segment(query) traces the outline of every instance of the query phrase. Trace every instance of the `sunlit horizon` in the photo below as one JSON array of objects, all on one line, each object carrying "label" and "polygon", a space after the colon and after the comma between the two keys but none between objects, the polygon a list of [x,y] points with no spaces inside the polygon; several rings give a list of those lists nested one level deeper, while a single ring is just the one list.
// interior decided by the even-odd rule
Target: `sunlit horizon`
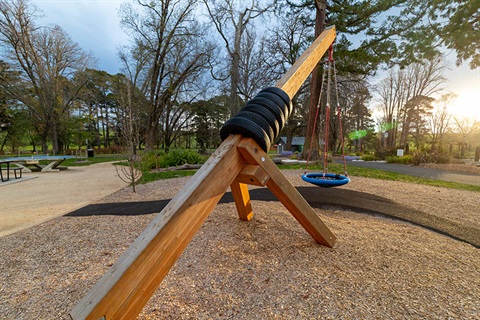
[{"label": "sunlit horizon", "polygon": [[457,93],[456,94],[458,95],[448,108],[449,113],[454,117],[464,118],[468,118],[472,120],[480,121],[480,90],[469,90]]}]

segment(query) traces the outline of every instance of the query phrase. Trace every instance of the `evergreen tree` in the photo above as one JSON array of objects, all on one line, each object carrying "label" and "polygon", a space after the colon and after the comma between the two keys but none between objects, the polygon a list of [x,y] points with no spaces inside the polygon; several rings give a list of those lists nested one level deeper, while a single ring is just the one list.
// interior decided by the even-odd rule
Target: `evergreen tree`
[{"label": "evergreen tree", "polygon": [[457,65],[460,65],[462,62],[470,60],[469,64],[472,69],[480,67],[480,1],[476,0],[465,0],[461,1],[445,0],[431,0],[429,16],[435,23],[431,23],[432,28],[447,48],[452,49],[457,53]]},{"label": "evergreen tree", "polygon": [[[327,25],[336,25],[337,37],[335,48],[338,69],[340,74],[346,72],[366,76],[375,74],[380,66],[390,67],[397,64],[403,67],[415,62],[432,59],[437,56],[442,44],[457,51],[457,63],[471,58],[470,67],[476,67],[479,63],[478,40],[479,2],[474,0],[461,2],[449,0],[379,0],[371,1],[321,0],[287,0],[283,3],[299,10],[311,9],[311,19],[305,22],[315,26],[315,38],[319,35]],[[310,107],[307,130],[312,132],[320,86],[320,67],[316,68],[312,75]],[[318,135],[318,130],[313,136],[314,140]],[[314,145],[318,145],[318,141],[314,141]]]}]

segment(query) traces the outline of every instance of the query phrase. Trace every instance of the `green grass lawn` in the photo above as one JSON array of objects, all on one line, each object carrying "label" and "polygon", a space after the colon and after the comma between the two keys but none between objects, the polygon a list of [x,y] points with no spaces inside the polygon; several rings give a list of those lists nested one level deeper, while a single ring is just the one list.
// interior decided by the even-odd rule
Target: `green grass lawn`
[{"label": "green grass lawn", "polygon": [[191,176],[195,174],[197,170],[178,170],[176,171],[154,172],[145,172],[143,173],[141,178],[139,181],[140,184],[143,184],[163,179],[168,179],[182,177],[187,176]]},{"label": "green grass lawn", "polygon": [[[360,167],[348,166],[347,171],[349,176],[353,176],[364,177],[382,180],[400,181],[405,182],[421,184],[433,186],[457,189],[480,192],[480,186],[471,185],[452,182],[436,180],[418,177],[386,171]],[[329,164],[329,172],[344,174],[343,165],[337,164]],[[305,170],[305,165],[277,165],[281,169],[296,169],[300,171]],[[308,172],[322,172],[323,168],[321,165],[309,165]],[[354,181],[350,182],[354,184]]]}]

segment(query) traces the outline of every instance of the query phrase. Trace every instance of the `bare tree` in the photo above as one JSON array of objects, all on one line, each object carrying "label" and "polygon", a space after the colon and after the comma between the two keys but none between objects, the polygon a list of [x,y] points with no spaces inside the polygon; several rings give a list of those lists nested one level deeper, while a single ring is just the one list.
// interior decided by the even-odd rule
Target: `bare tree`
[{"label": "bare tree", "polygon": [[[191,111],[191,104],[196,97],[195,95],[191,100],[180,103],[174,103],[167,105],[161,118],[163,125],[162,131],[163,135],[163,140],[164,148],[167,152],[173,144],[182,136],[185,135],[191,121],[194,115]],[[174,100],[175,101],[184,100],[179,98],[178,99],[178,94]],[[180,94],[181,90],[177,93]]]},{"label": "bare tree", "polygon": [[[414,120],[420,120],[417,115],[420,111],[429,109],[421,108],[421,106],[425,106],[425,99],[442,90],[441,86],[446,80],[442,73],[446,68],[442,57],[438,56],[434,59],[412,64],[405,69],[396,71],[392,70],[389,72],[387,78],[383,79],[375,88],[381,99],[380,103],[383,114],[384,128],[388,134],[386,148],[393,148],[398,142],[401,146],[405,146],[408,142],[408,135],[411,133],[410,128]],[[398,138],[399,129],[401,129],[400,138]],[[428,115],[424,111],[423,115]]]},{"label": "bare tree", "polygon": [[[15,0],[7,2],[0,2],[0,41],[4,50],[1,51],[5,58],[21,75],[24,82],[23,88],[5,86],[13,96],[24,104],[31,110],[34,117],[34,122],[41,138],[43,151],[47,152],[47,140],[50,135],[54,153],[59,153],[61,145],[59,139],[62,123],[68,115],[69,109],[85,82],[80,79],[81,72],[91,65],[92,60],[91,56],[82,51],[59,26],[43,27],[37,26],[34,20],[37,16],[36,8],[28,6],[28,2],[24,0]],[[78,81],[71,81],[75,73]]]},{"label": "bare tree", "polygon": [[452,116],[448,111],[448,107],[453,101],[457,95],[449,93],[441,96],[437,101],[437,106],[435,110],[431,113],[429,121],[429,128],[431,132],[432,136],[431,147],[432,152],[439,150],[441,153],[443,150],[443,137],[450,124]]},{"label": "bare tree", "polygon": [[456,132],[460,134],[460,140],[458,143],[460,148],[460,152],[459,156],[464,159],[465,153],[469,147],[471,147],[474,140],[475,133],[480,133],[480,121],[471,118],[465,117],[459,118],[461,117],[454,117],[455,126]]},{"label": "bare tree", "polygon": [[275,69],[272,65],[272,57],[268,49],[269,43],[265,37],[258,37],[257,33],[252,28],[248,28],[244,35],[245,40],[242,41],[241,50],[241,61],[239,69],[239,81],[237,91],[244,101],[251,99],[260,88],[264,87],[278,79],[276,76]]},{"label": "bare tree", "polygon": [[[273,65],[278,72],[277,79],[284,75],[308,47],[311,38],[312,28],[305,23],[306,16],[310,13],[305,10],[300,10],[294,13],[286,8],[278,12],[276,17],[278,24],[270,31],[272,39],[270,46],[271,55],[274,56]],[[305,92],[305,84],[304,87],[300,89],[300,92]]]},{"label": "bare tree", "polygon": [[130,57],[139,60],[143,66],[142,71],[137,78],[137,83],[148,100],[147,119],[145,137],[146,149],[152,149],[157,143],[160,130],[160,120],[167,106],[175,103],[174,98],[178,90],[189,80],[206,70],[213,48],[206,39],[202,29],[194,18],[196,0],[162,0],[150,1],[136,0],[138,11],[130,4],[122,5],[122,25],[131,33],[134,45],[130,48]]},{"label": "bare tree", "polygon": [[[271,58],[270,67],[276,79],[278,79],[287,72],[300,56],[308,47],[312,31],[311,27],[305,24],[305,10],[300,10],[294,13],[286,7],[278,12],[276,17],[278,24],[270,32],[273,39],[270,43],[269,49]],[[289,118],[284,128],[283,132],[287,139],[285,150],[291,150],[291,143],[294,135],[301,135],[305,136],[306,130],[306,124],[309,118],[308,109],[308,102],[310,97],[309,86],[309,81],[306,81],[301,87],[293,98],[294,112]],[[307,152],[307,147],[303,152]]]},{"label": "bare tree", "polygon": [[446,79],[443,75],[443,73],[446,68],[445,62],[443,56],[439,55],[434,59],[413,64],[407,67],[405,71],[406,85],[402,91],[407,102],[399,109],[399,117],[401,117],[401,125],[402,129],[400,141],[399,142],[401,146],[405,146],[408,141],[408,136],[410,132],[410,126],[416,113],[420,110],[420,105],[424,105],[425,99],[420,97],[429,97],[443,89],[441,86],[445,83]]},{"label": "bare tree", "polygon": [[375,88],[375,90],[379,95],[381,99],[380,102],[380,108],[383,113],[383,117],[382,121],[383,125],[383,130],[388,134],[386,144],[388,148],[393,147],[395,144],[396,129],[395,122],[398,119],[401,108],[406,102],[405,89],[407,80],[403,71],[401,69],[397,72],[390,70],[387,77],[380,82]]},{"label": "bare tree", "polygon": [[119,58],[123,65],[122,70],[125,76],[121,75],[115,76],[114,86],[114,93],[117,103],[117,119],[120,133],[121,143],[126,146],[124,155],[128,162],[128,166],[116,165],[117,174],[122,181],[132,184],[132,192],[136,192],[136,184],[141,174],[139,168],[141,161],[138,151],[140,144],[140,139],[141,127],[144,122],[141,115],[148,113],[148,103],[147,98],[144,93],[145,87],[148,83],[143,72],[150,62],[150,56],[148,48],[141,46],[123,47],[119,52]]},{"label": "bare tree", "polygon": [[372,98],[368,88],[367,82],[360,77],[353,75],[349,75],[349,78],[343,77],[339,79],[339,102],[341,107],[344,136],[345,137],[347,132],[353,132],[351,139],[350,137],[351,147],[354,146],[355,151],[363,152],[365,148],[365,139],[368,131],[373,126],[371,118],[371,114],[368,108],[368,104]]},{"label": "bare tree", "polygon": [[240,110],[240,103],[238,95],[238,91],[240,82],[241,53],[241,46],[244,34],[250,22],[273,8],[273,4],[262,5],[260,0],[252,0],[247,3],[241,1],[231,0],[203,0],[209,15],[216,29],[223,40],[230,60],[229,74],[230,82],[230,111],[231,117]]},{"label": "bare tree", "polygon": [[119,115],[118,120],[121,127],[121,142],[125,147],[124,156],[127,158],[128,166],[118,165],[115,166],[117,174],[123,181],[131,184],[134,193],[136,191],[136,185],[138,180],[141,176],[141,171],[139,167],[141,160],[137,152],[137,148],[139,144],[140,134],[139,125],[140,127],[140,112],[143,99],[139,91],[129,79],[122,75],[117,75],[114,80],[114,89],[117,102]]}]

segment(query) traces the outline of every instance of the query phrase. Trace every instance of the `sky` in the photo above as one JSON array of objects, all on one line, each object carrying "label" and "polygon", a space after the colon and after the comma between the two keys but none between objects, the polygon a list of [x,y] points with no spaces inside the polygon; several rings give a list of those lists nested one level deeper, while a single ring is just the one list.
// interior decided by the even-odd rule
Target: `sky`
[{"label": "sky", "polygon": [[[120,63],[117,57],[118,47],[128,44],[128,37],[120,27],[118,12],[121,3],[131,0],[29,0],[43,12],[44,17],[40,20],[41,24],[57,24],[65,30],[72,40],[78,43],[82,49],[93,54],[98,59],[96,68],[114,74],[120,72]],[[448,80],[445,86],[447,90],[458,95],[456,101],[451,105],[450,112],[456,116],[468,116],[480,120],[480,69],[471,70],[466,63],[459,67],[455,67],[455,52],[447,52],[447,59],[450,70],[444,73]]]}]

